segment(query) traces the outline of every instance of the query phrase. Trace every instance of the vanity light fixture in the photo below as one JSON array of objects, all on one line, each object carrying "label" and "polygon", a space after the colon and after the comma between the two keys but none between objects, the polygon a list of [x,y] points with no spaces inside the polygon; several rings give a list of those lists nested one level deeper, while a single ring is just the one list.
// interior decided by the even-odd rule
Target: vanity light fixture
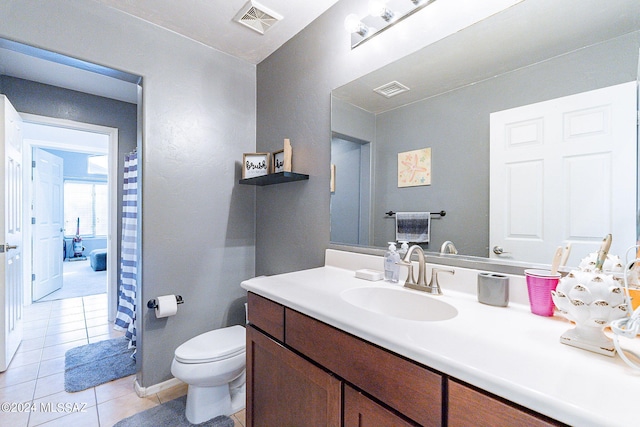
[{"label": "vanity light fixture", "polygon": [[382,0],[369,0],[369,15],[376,17],[380,17],[387,22],[391,21],[395,15],[393,11],[386,7],[386,3]]},{"label": "vanity light fixture", "polygon": [[361,22],[357,15],[351,14],[345,18],[344,22],[344,26],[347,31],[351,34],[356,34],[364,38],[369,34],[369,28],[365,24]]},{"label": "vanity light fixture", "polygon": [[437,0],[369,0],[369,15],[361,18],[355,14],[351,14],[347,16],[344,22],[344,27],[351,35],[351,49],[356,47],[395,24],[436,1]]}]

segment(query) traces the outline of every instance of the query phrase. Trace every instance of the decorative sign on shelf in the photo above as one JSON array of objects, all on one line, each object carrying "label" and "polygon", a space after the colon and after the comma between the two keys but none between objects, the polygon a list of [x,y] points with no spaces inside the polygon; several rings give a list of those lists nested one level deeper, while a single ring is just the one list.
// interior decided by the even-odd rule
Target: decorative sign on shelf
[{"label": "decorative sign on shelf", "polygon": [[243,153],[243,160],[242,179],[252,178],[267,175],[270,170],[270,161],[271,157],[270,153]]},{"label": "decorative sign on shelf", "polygon": [[417,186],[431,185],[431,148],[425,148],[406,152],[398,153],[398,188]]},{"label": "decorative sign on shelf", "polygon": [[289,139],[284,139],[284,149],[277,151],[272,154],[273,160],[273,173],[284,172],[292,172],[292,150],[291,145]]},{"label": "decorative sign on shelf", "polygon": [[243,153],[242,179],[259,177],[273,173],[286,172],[292,172],[292,151],[291,144],[289,139],[284,139],[284,149],[271,153]]}]

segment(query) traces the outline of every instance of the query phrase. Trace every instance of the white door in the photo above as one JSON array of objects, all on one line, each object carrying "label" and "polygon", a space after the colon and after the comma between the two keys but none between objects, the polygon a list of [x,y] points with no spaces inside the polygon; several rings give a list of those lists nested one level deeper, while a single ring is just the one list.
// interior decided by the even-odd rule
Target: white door
[{"label": "white door", "polygon": [[[636,82],[623,84],[494,113],[490,116],[490,256],[495,257],[510,257],[514,259],[549,264],[557,247],[571,241],[572,249],[568,265],[577,266],[581,258],[598,249],[604,236],[612,232],[613,241],[610,253],[624,256],[626,249],[636,243],[636,161],[637,117]],[[506,255],[496,255],[493,250],[496,246],[502,248]]]},{"label": "white door", "polygon": [[61,288],[63,284],[63,236],[64,228],[63,205],[63,159],[39,148],[33,148],[33,172],[34,194],[33,209],[34,213],[33,262],[34,277],[32,283],[33,300],[35,301]]},{"label": "white door", "polygon": [[0,145],[3,160],[0,175],[4,180],[4,185],[0,185],[0,200],[4,200],[4,208],[0,210],[2,233],[0,237],[0,296],[3,305],[2,326],[2,332],[0,359],[0,371],[6,370],[22,339],[23,303],[22,255],[22,167],[22,122],[19,115],[4,95],[0,95],[0,134],[2,138]]}]

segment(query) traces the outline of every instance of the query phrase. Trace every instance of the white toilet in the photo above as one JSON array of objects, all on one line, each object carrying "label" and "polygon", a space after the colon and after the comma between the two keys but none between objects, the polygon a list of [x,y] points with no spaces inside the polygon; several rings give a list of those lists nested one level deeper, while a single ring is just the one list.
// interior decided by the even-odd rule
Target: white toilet
[{"label": "white toilet", "polygon": [[244,327],[237,325],[207,332],[197,336],[185,342],[176,349],[171,368],[172,374],[178,379],[188,384],[186,408],[186,417],[191,424],[198,424],[220,415],[230,415],[245,408],[245,397],[246,333]]}]

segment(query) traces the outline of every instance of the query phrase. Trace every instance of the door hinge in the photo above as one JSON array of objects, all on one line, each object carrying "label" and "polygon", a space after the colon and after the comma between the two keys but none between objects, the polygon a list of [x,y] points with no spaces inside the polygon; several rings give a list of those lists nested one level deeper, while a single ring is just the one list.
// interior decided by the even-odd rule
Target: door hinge
[{"label": "door hinge", "polygon": [[34,225],[36,224],[36,219],[37,218],[33,217],[31,219],[31,224]]},{"label": "door hinge", "polygon": [[34,274],[32,274],[32,282],[35,282],[36,278],[36,275]]},{"label": "door hinge", "polygon": [[32,160],[32,168],[36,168],[36,161],[34,160]]}]

